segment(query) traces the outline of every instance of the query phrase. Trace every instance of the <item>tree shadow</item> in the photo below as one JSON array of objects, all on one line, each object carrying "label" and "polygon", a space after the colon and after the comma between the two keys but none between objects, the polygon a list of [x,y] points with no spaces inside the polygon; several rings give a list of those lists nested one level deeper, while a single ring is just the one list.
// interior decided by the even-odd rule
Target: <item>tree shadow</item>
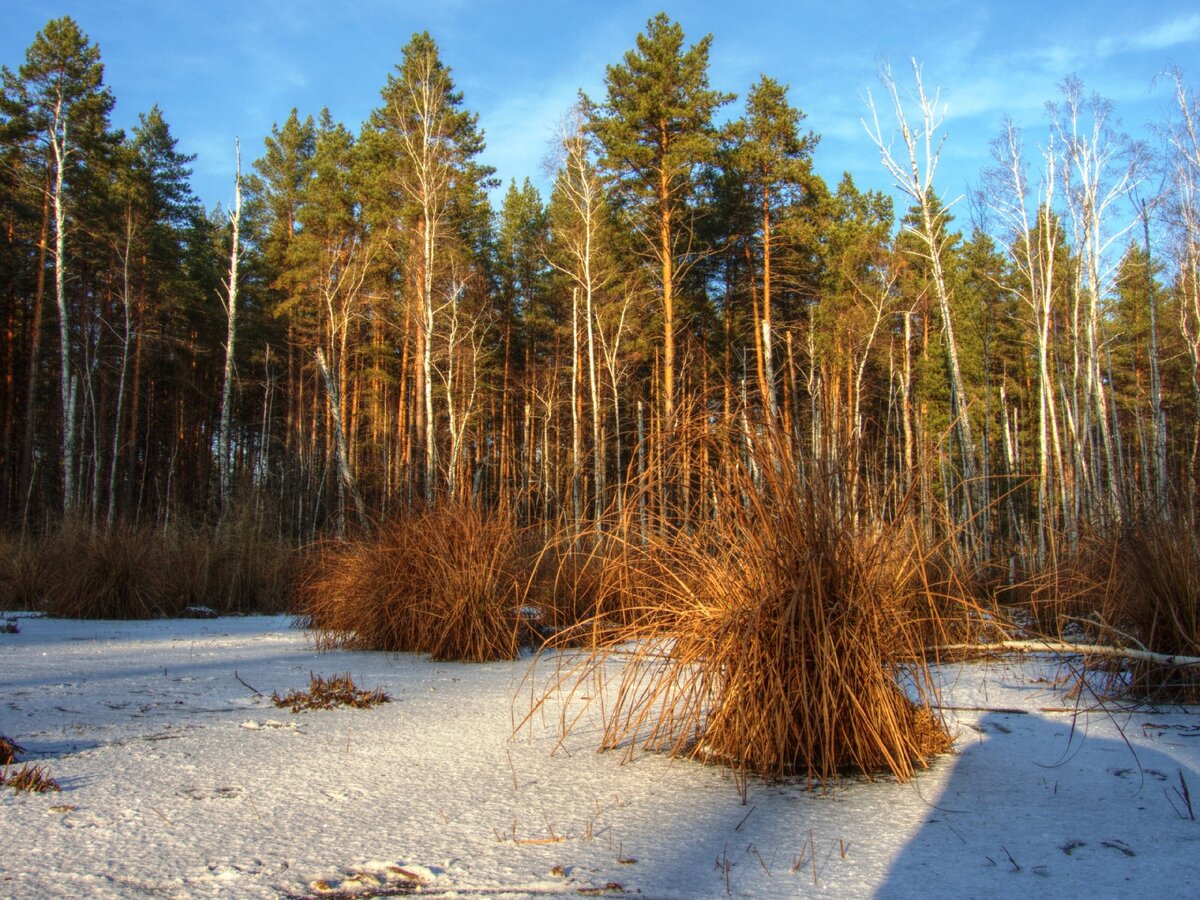
[{"label": "tree shadow", "polygon": [[986,713],[976,720],[964,720],[952,767],[941,794],[930,798],[924,824],[893,861],[877,896],[1015,896],[1039,894],[1116,896],[1149,890],[1172,896],[1200,894],[1200,824],[1189,817],[1188,789],[1200,790],[1200,776],[1196,764],[1200,738],[1189,738],[1188,716],[1113,716],[1103,710],[1051,714],[1017,711]]}]

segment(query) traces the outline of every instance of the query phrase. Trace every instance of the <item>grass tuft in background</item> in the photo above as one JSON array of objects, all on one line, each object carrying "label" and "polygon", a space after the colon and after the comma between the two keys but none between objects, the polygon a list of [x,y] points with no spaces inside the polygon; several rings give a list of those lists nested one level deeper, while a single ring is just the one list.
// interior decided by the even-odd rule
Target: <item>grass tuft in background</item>
[{"label": "grass tuft in background", "polygon": [[348,543],[330,542],[315,549],[308,574],[299,591],[300,622],[315,630],[318,647],[429,653],[434,659],[478,662],[516,657],[522,645],[534,639],[532,625],[539,613],[526,605],[535,558],[512,511],[486,511],[469,502],[451,502],[381,525],[375,536]]}]

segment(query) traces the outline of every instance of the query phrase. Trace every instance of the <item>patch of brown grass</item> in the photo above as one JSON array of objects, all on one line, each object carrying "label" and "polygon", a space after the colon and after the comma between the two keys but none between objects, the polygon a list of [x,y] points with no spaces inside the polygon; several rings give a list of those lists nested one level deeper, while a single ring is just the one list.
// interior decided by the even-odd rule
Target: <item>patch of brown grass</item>
[{"label": "patch of brown grass", "polygon": [[168,566],[162,538],[155,530],[119,524],[110,529],[91,529],[79,523],[70,523],[48,541],[47,552],[54,561],[47,583],[43,609],[51,616],[84,619],[142,619],[166,616],[177,612],[164,590]]},{"label": "patch of brown grass", "polygon": [[17,792],[40,793],[61,791],[60,785],[50,776],[49,771],[45,767],[26,764],[14,774],[0,773],[0,785],[10,788]]},{"label": "patch of brown grass", "polygon": [[632,523],[614,518],[577,535],[565,527],[546,546],[541,553],[534,590],[529,602],[540,610],[540,625],[556,646],[573,645],[589,646],[604,639],[604,635],[642,618],[657,605],[655,598],[660,585],[671,581],[666,568],[670,561],[647,554],[630,553],[625,545]]},{"label": "patch of brown grass", "polygon": [[[1027,587],[1031,626],[1046,637],[1156,654],[1163,657],[1200,657],[1200,536],[1184,521],[1147,520],[1130,522],[1115,533],[1088,533],[1079,539],[1073,549],[1048,562],[1042,571],[1030,579]],[[1200,701],[1200,668],[1193,666],[1170,665],[1146,659],[1126,659],[1117,654],[1086,659],[1087,667],[1105,677],[1092,685],[1111,694],[1177,701]]]},{"label": "patch of brown grass", "polygon": [[273,691],[272,700],[277,708],[290,708],[295,714],[305,710],[345,707],[365,709],[390,701],[390,697],[380,688],[369,691],[357,688],[349,672],[328,678],[310,673],[310,687],[308,691],[290,691],[284,697]]},{"label": "patch of brown grass", "polygon": [[516,657],[523,643],[532,639],[532,622],[526,604],[534,561],[511,510],[487,511],[469,502],[451,502],[383,524],[374,537],[348,542],[329,542],[314,552],[308,576],[299,589],[300,621],[315,630],[318,647],[429,653],[434,659],[478,662]]},{"label": "patch of brown grass", "polygon": [[[1097,613],[1097,637],[1122,645],[1131,644],[1165,656],[1200,657],[1200,542],[1196,533],[1181,523],[1155,522],[1125,529],[1115,541],[1096,547],[1098,568],[1107,565],[1106,589]],[[1188,701],[1200,700],[1200,668],[1164,665],[1137,659],[1128,666],[1128,690],[1137,696]]]},{"label": "patch of brown grass", "polygon": [[0,765],[4,766],[8,766],[18,761],[19,754],[23,753],[24,749],[4,735],[0,735]]},{"label": "patch of brown grass", "polygon": [[44,551],[44,542],[27,536],[0,534],[0,608],[8,610],[40,610],[51,570],[51,561]]},{"label": "patch of brown grass", "polygon": [[1077,639],[1083,632],[1083,622],[1090,621],[1104,604],[1104,597],[1108,590],[1111,559],[1105,558],[1113,550],[1110,544],[1106,550],[1100,550],[1105,543],[1093,537],[1085,539],[1081,547],[1073,552],[1064,550],[1046,563],[1041,570],[1031,575],[1014,593],[1020,598],[1016,606],[1027,613],[1027,627],[1040,636],[1061,640]]},{"label": "patch of brown grass", "polygon": [[168,536],[165,549],[170,561],[166,590],[181,610],[191,607],[207,607],[219,614],[280,613],[293,610],[296,584],[303,564],[299,550],[267,534],[247,512],[210,529],[199,530],[177,528]]},{"label": "patch of brown grass", "polygon": [[868,774],[887,772],[903,780],[952,743],[933,707],[933,690],[925,659],[928,646],[951,641],[954,620],[967,605],[954,574],[954,553],[943,546],[931,547],[907,517],[885,522],[848,507],[833,477],[803,477],[786,443],[769,440],[742,458],[724,459],[724,469],[708,486],[712,515],[676,529],[664,521],[644,530],[631,514],[622,533],[608,536],[618,550],[604,559],[630,579],[629,593],[644,598],[620,627],[597,629],[594,619],[566,632],[556,647],[589,629],[600,639],[582,662],[562,664],[533,709],[564,695],[563,729],[579,721],[578,703],[604,703],[602,749],[638,747],[720,762],[741,774],[798,775],[823,783],[851,770]]}]

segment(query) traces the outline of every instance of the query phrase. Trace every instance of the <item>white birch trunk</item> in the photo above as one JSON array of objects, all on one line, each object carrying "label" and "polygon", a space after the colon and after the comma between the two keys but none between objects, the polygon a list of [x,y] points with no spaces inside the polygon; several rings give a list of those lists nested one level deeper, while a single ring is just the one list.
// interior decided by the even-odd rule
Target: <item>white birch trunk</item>
[{"label": "white birch trunk", "polygon": [[62,470],[64,515],[70,515],[76,509],[76,447],[77,443],[76,420],[77,386],[72,370],[69,313],[65,287],[66,273],[66,201],[64,197],[65,164],[70,153],[68,141],[68,124],[62,109],[63,101],[61,96],[56,104],[51,130],[50,142],[54,157],[53,209],[55,225],[55,293],[60,335],[60,385],[62,416]]},{"label": "white birch trunk", "polygon": [[225,300],[227,319],[227,328],[218,445],[221,509],[222,517],[230,511],[233,481],[230,448],[235,349],[237,333],[238,274],[240,257],[240,223],[242,204],[240,154],[240,142],[235,141],[236,157],[235,192],[234,207],[229,216],[232,230],[230,261]]}]

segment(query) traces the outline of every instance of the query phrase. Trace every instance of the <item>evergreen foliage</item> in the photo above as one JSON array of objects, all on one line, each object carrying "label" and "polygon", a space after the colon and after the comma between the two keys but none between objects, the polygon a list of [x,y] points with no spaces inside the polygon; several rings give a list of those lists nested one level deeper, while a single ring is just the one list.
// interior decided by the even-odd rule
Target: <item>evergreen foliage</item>
[{"label": "evergreen foliage", "polygon": [[[1145,212],[1145,239],[1115,198],[1089,223],[1079,166],[1067,192],[1061,172],[1091,149],[1106,153],[1098,184],[1122,186],[1124,143],[1111,129],[1048,145],[1034,176],[1010,125],[967,229],[962,210],[917,175],[899,220],[891,196],[859,188],[849,172],[835,187],[813,173],[820,137],[805,129],[804,90],[763,75],[748,88],[739,118],[726,116],[733,96],[709,84],[710,34],[690,44],[679,24],[659,13],[605,74],[603,97],[580,99],[553,145],[552,188],[544,198],[529,178],[511,181],[494,210],[483,132],[432,35],[417,33],[405,44],[369,118],[357,132],[328,114],[287,111],[244,179],[228,462],[233,496],[282,537],[308,541],[454,500],[513,510],[520,524],[581,534],[610,513],[690,529],[715,513],[706,439],[719,422],[728,452],[769,432],[807,474],[840,466],[836,502],[886,517],[911,504],[926,513],[944,503],[980,568],[1035,569],[1063,542],[1150,514],[1195,523],[1200,370],[1197,283],[1195,100],[1182,80],[1164,154],[1173,176]],[[52,531],[68,514],[91,528],[213,522],[222,514],[219,443],[231,229],[226,211],[203,209],[188,184],[195,158],[181,151],[161,108],[144,111],[128,135],[114,131],[100,50],[66,17],[35,35],[23,62],[0,73],[0,299],[2,303],[0,521],[7,532]],[[1111,108],[1069,81],[1054,122],[1109,120]],[[1095,238],[1130,233],[1098,260]]]}]

